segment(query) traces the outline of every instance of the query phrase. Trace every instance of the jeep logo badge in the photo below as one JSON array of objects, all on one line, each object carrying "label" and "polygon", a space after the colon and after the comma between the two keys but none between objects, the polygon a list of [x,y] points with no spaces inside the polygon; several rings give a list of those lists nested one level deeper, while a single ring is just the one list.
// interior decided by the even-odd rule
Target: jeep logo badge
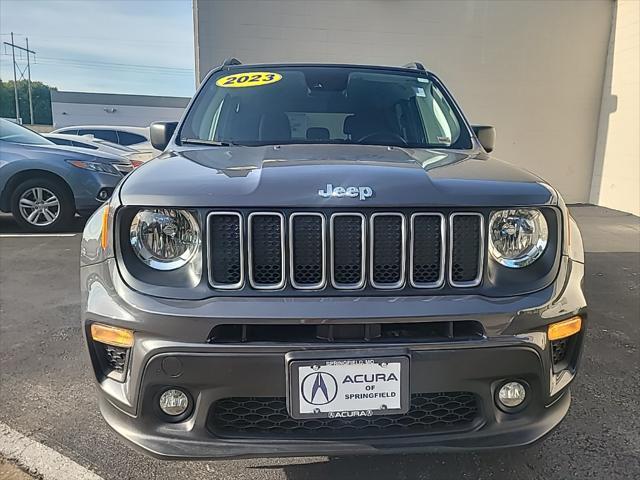
[{"label": "jeep logo badge", "polygon": [[373,189],[368,186],[364,186],[354,187],[356,186],[343,187],[339,186],[334,188],[332,184],[327,184],[326,190],[319,189],[318,195],[325,198],[329,198],[333,197],[340,198],[346,197],[353,198],[358,198],[362,201],[367,199],[373,196]]}]

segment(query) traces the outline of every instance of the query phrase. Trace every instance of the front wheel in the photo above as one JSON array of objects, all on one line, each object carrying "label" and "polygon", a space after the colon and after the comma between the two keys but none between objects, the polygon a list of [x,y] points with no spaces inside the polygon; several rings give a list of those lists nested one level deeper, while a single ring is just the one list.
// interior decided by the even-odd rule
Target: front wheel
[{"label": "front wheel", "polygon": [[57,182],[44,178],[26,180],[15,189],[11,198],[11,209],[16,222],[22,227],[33,232],[48,232],[57,231],[68,227],[75,214],[75,207],[72,199],[64,187]]}]

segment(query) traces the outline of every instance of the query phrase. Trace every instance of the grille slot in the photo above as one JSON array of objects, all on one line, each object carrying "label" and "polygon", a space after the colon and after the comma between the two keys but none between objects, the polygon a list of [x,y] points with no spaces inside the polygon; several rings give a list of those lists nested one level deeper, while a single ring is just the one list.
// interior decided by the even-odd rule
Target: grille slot
[{"label": "grille slot", "polygon": [[290,262],[291,282],[293,287],[299,289],[318,289],[324,286],[326,278],[325,266],[326,262],[326,247],[325,220],[323,215],[318,213],[295,213],[290,216],[290,226],[289,230],[290,240]]},{"label": "grille slot", "polygon": [[410,266],[410,283],[417,288],[433,288],[441,286],[444,281],[444,254],[445,228],[444,215],[435,213],[416,213],[411,216],[411,243]]},{"label": "grille slot", "polygon": [[244,281],[243,268],[243,246],[242,215],[232,212],[214,212],[209,214],[208,223],[209,281],[214,288],[233,289],[241,287]]},{"label": "grille slot", "polygon": [[332,249],[331,253],[332,265],[331,273],[333,286],[338,289],[355,289],[362,288],[365,283],[365,249],[366,245],[365,234],[366,223],[364,215],[357,213],[338,213],[331,216],[331,231]]},{"label": "grille slot", "polygon": [[391,323],[365,323],[293,324],[222,324],[214,326],[208,337],[208,342],[216,344],[257,343],[377,343],[420,343],[477,341],[483,339],[485,334],[482,324],[476,321],[458,320],[459,321]]},{"label": "grille slot", "polygon": [[249,245],[249,280],[253,288],[260,289],[280,289],[285,285],[284,268],[284,216],[276,212],[254,212],[249,217],[248,239]]},{"label": "grille slot", "polygon": [[386,288],[390,289],[402,287],[404,283],[406,254],[406,229],[403,215],[399,213],[376,213],[371,216],[370,239],[370,257],[371,261],[370,270],[370,283],[376,288]]},{"label": "grille slot", "polygon": [[450,246],[449,279],[450,284],[455,287],[472,287],[481,284],[484,247],[484,219],[481,214],[473,213],[455,213],[450,216]]},{"label": "grille slot", "polygon": [[348,418],[299,420],[291,418],[287,412],[285,397],[239,397],[222,399],[214,403],[209,416],[209,429],[216,435],[224,437],[236,437],[245,438],[282,435],[288,438],[334,438],[355,437],[363,435],[374,436],[430,434],[455,431],[462,431],[475,427],[481,419],[476,395],[469,392],[445,392],[441,393],[416,393],[411,395],[410,408],[406,414]]}]

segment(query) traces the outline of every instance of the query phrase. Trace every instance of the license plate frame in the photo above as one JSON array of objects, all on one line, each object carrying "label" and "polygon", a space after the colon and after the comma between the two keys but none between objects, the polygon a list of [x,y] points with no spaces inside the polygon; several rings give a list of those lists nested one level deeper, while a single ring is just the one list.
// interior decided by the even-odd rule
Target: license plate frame
[{"label": "license plate frame", "polygon": [[[295,419],[351,418],[359,416],[391,415],[408,413],[410,403],[410,357],[405,355],[382,356],[370,355],[363,356],[342,354],[331,358],[324,352],[319,358],[299,359],[291,359],[287,364],[287,407],[289,415]],[[343,395],[372,393],[379,384],[394,383],[391,373],[398,377],[397,389],[393,384],[388,389],[384,386],[382,392],[390,394],[395,391],[399,398],[389,397],[370,399],[347,399]],[[353,375],[361,375],[360,380],[366,371],[368,378],[382,378],[374,376],[377,372],[387,375],[385,380],[370,382],[357,382],[363,385],[357,385],[352,382],[342,383],[346,379],[346,375],[351,375],[351,380],[355,380]],[[313,405],[309,402],[310,392],[318,382],[320,383],[316,389],[319,396]],[[364,405],[371,407],[373,403],[380,404],[380,408],[359,408]],[[364,385],[374,386],[374,390],[364,390]],[[327,391],[330,397],[335,398],[325,403]],[[335,404],[335,399],[342,393],[343,397]],[[341,408],[346,404],[352,404],[353,408]],[[316,375],[320,372],[328,375]],[[390,403],[388,407],[384,402]],[[320,382],[317,377],[322,377]],[[315,411],[309,411],[311,407]],[[322,386],[324,382],[324,392]]]}]

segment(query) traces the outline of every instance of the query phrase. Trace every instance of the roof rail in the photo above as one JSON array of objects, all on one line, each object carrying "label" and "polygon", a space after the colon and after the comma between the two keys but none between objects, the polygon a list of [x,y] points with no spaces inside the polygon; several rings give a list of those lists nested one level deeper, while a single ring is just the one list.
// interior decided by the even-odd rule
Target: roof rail
[{"label": "roof rail", "polygon": [[240,65],[243,63],[238,60],[238,59],[234,57],[230,57],[225,59],[222,64],[223,67],[229,66]]},{"label": "roof rail", "polygon": [[418,70],[422,71],[426,71],[426,70],[423,64],[418,62],[412,62],[403,66],[403,68],[417,69]]}]

